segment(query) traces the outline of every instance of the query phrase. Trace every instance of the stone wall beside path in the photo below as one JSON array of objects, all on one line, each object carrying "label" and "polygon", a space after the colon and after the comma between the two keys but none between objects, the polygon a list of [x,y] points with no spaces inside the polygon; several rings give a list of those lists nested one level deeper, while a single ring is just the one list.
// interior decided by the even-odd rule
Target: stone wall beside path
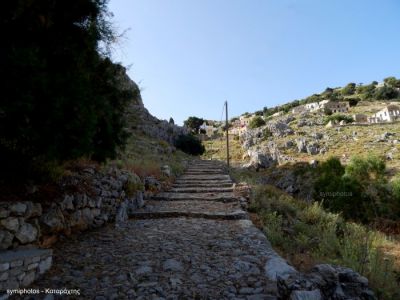
[{"label": "stone wall beside path", "polygon": [[144,189],[145,183],[152,182],[158,186],[149,188],[153,190],[161,188],[161,184],[154,178],[147,178],[143,180],[133,173],[115,168],[110,168],[106,170],[99,170],[94,167],[86,167],[86,168],[70,176],[63,178],[59,184],[62,194],[50,203],[36,203],[31,201],[9,202],[0,202],[0,295],[7,289],[26,287],[51,267],[52,259],[52,251],[48,249],[62,236],[66,237],[75,232],[81,232],[86,230],[100,227],[109,222],[122,222],[126,220],[130,212],[143,207],[145,194]]}]

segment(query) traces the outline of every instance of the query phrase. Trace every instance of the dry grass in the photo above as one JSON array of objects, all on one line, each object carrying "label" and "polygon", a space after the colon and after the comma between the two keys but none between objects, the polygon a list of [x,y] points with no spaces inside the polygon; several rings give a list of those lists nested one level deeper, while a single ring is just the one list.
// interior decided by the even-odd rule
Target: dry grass
[{"label": "dry grass", "polygon": [[[201,156],[205,159],[221,160],[224,161],[226,160],[226,137],[219,137],[203,142],[203,143],[207,151]],[[238,139],[230,135],[229,140],[230,159],[233,165],[243,163],[243,159],[244,151]]]}]

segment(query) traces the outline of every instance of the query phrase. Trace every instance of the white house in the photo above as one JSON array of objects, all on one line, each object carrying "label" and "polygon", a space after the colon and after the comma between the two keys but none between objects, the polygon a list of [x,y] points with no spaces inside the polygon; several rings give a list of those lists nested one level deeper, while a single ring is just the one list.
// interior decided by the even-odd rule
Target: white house
[{"label": "white house", "polygon": [[392,122],[396,120],[400,120],[400,107],[397,105],[391,104],[379,111],[369,118],[369,122],[372,123],[388,122]]},{"label": "white house", "polygon": [[316,102],[311,102],[313,103],[309,103],[305,104],[305,106],[306,110],[310,111],[314,111],[319,109],[319,104]]}]

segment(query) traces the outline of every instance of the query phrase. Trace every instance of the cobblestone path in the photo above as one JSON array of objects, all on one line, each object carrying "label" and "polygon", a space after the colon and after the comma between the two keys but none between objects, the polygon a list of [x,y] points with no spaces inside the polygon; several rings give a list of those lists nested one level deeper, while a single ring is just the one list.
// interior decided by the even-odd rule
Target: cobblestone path
[{"label": "cobblestone path", "polygon": [[80,289],[81,296],[76,298],[93,299],[247,299],[276,299],[276,285],[268,279],[268,261],[276,261],[276,254],[262,233],[248,220],[246,212],[241,208],[239,199],[233,194],[233,185],[230,178],[217,163],[209,161],[199,161],[188,168],[185,174],[178,179],[170,191],[158,195],[146,203],[144,208],[136,212],[124,226],[109,225],[94,231],[87,232],[58,244],[54,251],[54,261],[52,269],[43,279],[34,283],[32,287]]}]

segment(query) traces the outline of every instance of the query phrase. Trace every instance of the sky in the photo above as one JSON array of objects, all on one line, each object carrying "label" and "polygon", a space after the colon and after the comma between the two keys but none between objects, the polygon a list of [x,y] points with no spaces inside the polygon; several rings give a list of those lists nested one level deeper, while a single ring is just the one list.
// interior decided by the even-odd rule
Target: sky
[{"label": "sky", "polygon": [[190,115],[220,121],[224,101],[228,101],[229,117],[238,116],[246,112],[252,112],[309,96],[323,91],[327,87],[339,87],[351,82],[367,84],[375,80],[380,81],[389,76],[400,77],[400,0],[192,0],[110,0],[109,9],[114,15],[112,21],[117,33],[123,33],[114,46],[113,59],[127,67],[129,76],[139,85],[145,107],[156,117],[168,120],[171,116],[180,126]]}]

